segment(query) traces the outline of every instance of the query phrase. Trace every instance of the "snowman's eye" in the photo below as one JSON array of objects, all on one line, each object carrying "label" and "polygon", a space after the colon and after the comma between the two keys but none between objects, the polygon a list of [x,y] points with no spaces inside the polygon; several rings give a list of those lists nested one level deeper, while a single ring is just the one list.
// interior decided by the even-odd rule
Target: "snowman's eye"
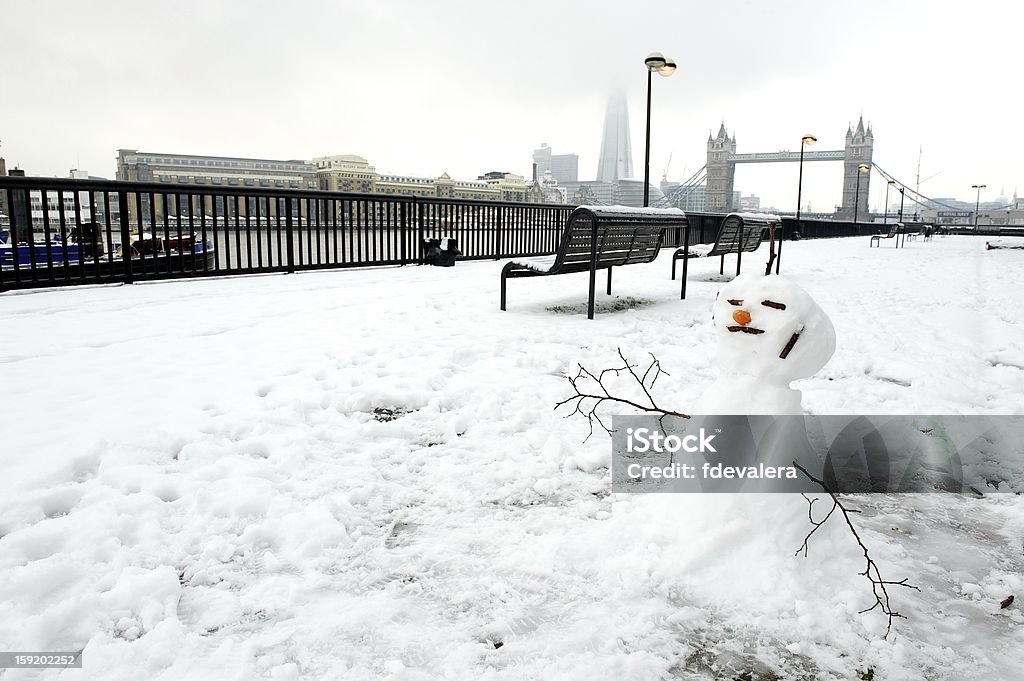
[{"label": "snowman's eye", "polygon": [[735,306],[739,306],[743,305],[744,301],[741,299],[727,299],[728,303]]},{"label": "snowman's eye", "polygon": [[765,306],[770,307],[776,309],[783,310],[787,309],[785,304],[769,300],[764,300],[761,304]]}]

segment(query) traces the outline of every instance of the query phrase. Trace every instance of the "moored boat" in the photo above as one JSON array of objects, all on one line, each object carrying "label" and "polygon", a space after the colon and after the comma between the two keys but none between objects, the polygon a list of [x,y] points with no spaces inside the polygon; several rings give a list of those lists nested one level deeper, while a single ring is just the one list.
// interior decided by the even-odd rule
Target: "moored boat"
[{"label": "moored boat", "polygon": [[[4,270],[39,269],[59,271],[72,270],[87,274],[89,269],[105,272],[123,271],[125,256],[121,243],[110,240],[107,244],[95,223],[84,223],[81,230],[74,229],[66,241],[58,234],[51,234],[41,239],[36,235],[31,244],[24,241],[13,244],[8,230],[0,230],[0,266]],[[136,232],[131,239],[129,257],[133,271],[184,272],[215,269],[215,249],[212,239],[203,239],[201,234],[156,235],[146,232]]]}]

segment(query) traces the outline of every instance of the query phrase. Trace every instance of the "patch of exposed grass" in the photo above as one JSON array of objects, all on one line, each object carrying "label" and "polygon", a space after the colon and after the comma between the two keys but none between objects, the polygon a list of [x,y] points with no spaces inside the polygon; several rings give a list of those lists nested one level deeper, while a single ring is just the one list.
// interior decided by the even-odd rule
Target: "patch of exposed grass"
[{"label": "patch of exposed grass", "polygon": [[[619,312],[652,304],[651,300],[627,296],[625,297],[617,297],[610,301],[604,302],[595,302],[595,313],[600,313]],[[545,308],[547,311],[559,314],[585,314],[587,311],[587,303],[583,303],[572,305],[556,305]]]},{"label": "patch of exposed grass", "polygon": [[393,421],[411,412],[407,410],[399,408],[381,407],[374,408],[372,413],[375,420],[379,422],[388,422]]}]

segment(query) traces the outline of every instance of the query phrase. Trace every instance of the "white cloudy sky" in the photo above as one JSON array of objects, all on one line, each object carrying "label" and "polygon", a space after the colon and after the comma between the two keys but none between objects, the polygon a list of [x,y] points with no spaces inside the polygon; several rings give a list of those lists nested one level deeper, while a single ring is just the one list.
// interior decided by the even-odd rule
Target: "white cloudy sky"
[{"label": "white cloudy sky", "polygon": [[[6,3],[0,33],[3,49],[0,99],[0,154],[35,175],[65,175],[72,166],[112,178],[117,148],[288,159],[352,152],[366,157],[382,172],[470,179],[493,169],[529,174],[532,149],[546,141],[559,153],[579,153],[582,180],[596,174],[605,98],[612,89],[623,88],[629,97],[636,174],[643,172],[644,55],[655,48],[675,57],[681,68],[675,76],[654,81],[652,178],[659,179],[672,153],[669,178],[679,180],[704,164],[706,134],[723,122],[738,135],[740,152],[798,149],[804,131],[817,135],[820,149],[841,148],[847,125],[861,113],[876,129],[875,161],[913,186],[921,147],[922,193],[973,199],[971,183],[985,182],[987,198],[1024,190],[1020,34],[1024,12],[1019,3],[976,0],[969,2],[898,0],[801,0],[634,3],[612,2],[283,2],[275,1],[61,2]],[[740,166],[736,187],[784,210],[795,208],[796,164]],[[820,162],[806,167],[804,195],[815,210],[830,210],[840,199],[841,167]],[[871,206],[880,206],[885,183],[874,177]]]}]

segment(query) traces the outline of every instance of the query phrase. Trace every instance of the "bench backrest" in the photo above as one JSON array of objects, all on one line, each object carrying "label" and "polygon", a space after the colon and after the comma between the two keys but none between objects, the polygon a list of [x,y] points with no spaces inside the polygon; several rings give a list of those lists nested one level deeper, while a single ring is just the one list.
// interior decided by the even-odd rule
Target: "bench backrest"
[{"label": "bench backrest", "polygon": [[568,218],[551,272],[568,271],[589,269],[596,232],[596,264],[599,269],[610,266],[649,262],[655,259],[660,250],[666,229],[686,226],[686,215],[680,211],[648,209],[630,210],[618,207],[597,208],[591,207],[582,207],[574,210]]},{"label": "bench backrest", "polygon": [[756,251],[772,223],[781,228],[781,220],[774,216],[766,214],[729,214],[724,219],[719,230],[715,243],[708,255],[723,255],[731,253]]}]

